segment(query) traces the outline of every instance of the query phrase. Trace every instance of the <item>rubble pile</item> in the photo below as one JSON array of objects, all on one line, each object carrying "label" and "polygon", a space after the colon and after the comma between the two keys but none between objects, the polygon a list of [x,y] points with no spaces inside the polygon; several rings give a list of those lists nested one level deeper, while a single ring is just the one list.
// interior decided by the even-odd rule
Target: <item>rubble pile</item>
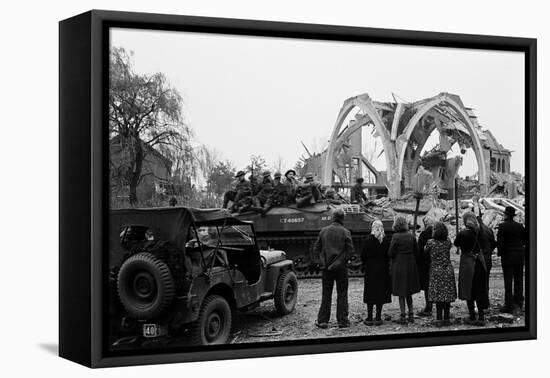
[{"label": "rubble pile", "polygon": [[488,191],[489,196],[497,195],[501,195],[509,199],[514,199],[521,195],[525,195],[525,181],[521,174],[513,172],[509,173],[499,173],[492,171],[491,174],[490,183],[491,185]]},{"label": "rubble pile", "polygon": [[[460,200],[458,213],[459,217],[459,224],[461,227],[461,219],[465,212],[472,211],[477,206],[481,212],[483,223],[487,225],[496,232],[498,226],[503,220],[505,206],[513,206],[516,210],[516,222],[525,223],[525,211],[524,209],[525,199],[523,195],[519,195],[513,199],[508,199],[502,194],[496,195],[498,196],[481,198],[477,204],[472,199]],[[456,221],[455,201],[451,200],[437,199],[432,196],[427,196],[420,201],[418,216],[418,223],[421,224],[424,217],[428,217],[436,221],[440,221],[446,223],[450,228],[455,229]],[[377,215],[391,214],[394,218],[399,215],[409,218],[411,225],[417,201],[413,198],[392,200],[387,197],[383,197],[369,202],[366,206],[368,207],[370,213]]]}]

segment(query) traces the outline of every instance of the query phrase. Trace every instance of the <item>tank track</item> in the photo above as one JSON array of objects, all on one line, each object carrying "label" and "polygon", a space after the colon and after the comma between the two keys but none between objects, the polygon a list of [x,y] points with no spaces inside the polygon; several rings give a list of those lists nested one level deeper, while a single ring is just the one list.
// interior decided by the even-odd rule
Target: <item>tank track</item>
[{"label": "tank track", "polygon": [[[292,259],[294,263],[294,267],[297,274],[298,278],[317,278],[321,277],[321,272],[319,268],[311,259],[311,253],[313,245],[318,236],[258,236],[256,241],[264,248],[279,249],[287,253],[287,258]],[[354,242],[355,251],[348,265],[348,274],[352,277],[359,277],[365,275],[359,253],[359,247],[367,235],[351,235]]]}]

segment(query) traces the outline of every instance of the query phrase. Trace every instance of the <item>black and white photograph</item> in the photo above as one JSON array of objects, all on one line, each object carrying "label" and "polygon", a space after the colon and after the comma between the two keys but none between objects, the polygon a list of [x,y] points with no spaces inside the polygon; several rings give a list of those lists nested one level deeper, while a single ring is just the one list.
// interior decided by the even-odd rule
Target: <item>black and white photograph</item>
[{"label": "black and white photograph", "polygon": [[467,375],[496,378],[540,376],[548,364],[550,327],[545,324],[550,308],[549,241],[550,215],[548,160],[550,79],[550,31],[545,3],[536,0],[489,2],[318,0],[93,0],[46,2],[30,0],[5,3],[2,23],[2,186],[2,289],[0,377],[37,377],[228,378],[336,378],[354,376],[463,378]]},{"label": "black and white photograph", "polygon": [[109,29],[108,102],[109,205],[108,216],[108,319],[108,351],[134,352],[180,348],[181,352],[199,346],[378,337],[435,334],[465,334],[474,331],[482,340],[484,331],[526,328],[526,266],[528,203],[527,160],[525,125],[525,56],[524,52],[207,33],[115,27]]}]

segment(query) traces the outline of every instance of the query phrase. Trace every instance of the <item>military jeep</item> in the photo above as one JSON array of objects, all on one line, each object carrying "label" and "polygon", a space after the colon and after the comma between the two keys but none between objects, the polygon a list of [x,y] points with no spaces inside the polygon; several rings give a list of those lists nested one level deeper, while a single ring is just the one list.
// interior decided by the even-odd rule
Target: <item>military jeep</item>
[{"label": "military jeep", "polygon": [[123,340],[148,340],[184,334],[191,344],[199,345],[222,344],[228,342],[234,315],[237,311],[245,311],[258,306],[261,302],[273,299],[276,311],[282,315],[290,314],[296,306],[298,287],[292,261],[281,250],[260,250],[256,240],[253,224],[233,217],[228,211],[221,209],[200,209],[175,207],[168,208],[111,210],[110,215],[110,295],[111,329],[113,345],[118,345]]}]

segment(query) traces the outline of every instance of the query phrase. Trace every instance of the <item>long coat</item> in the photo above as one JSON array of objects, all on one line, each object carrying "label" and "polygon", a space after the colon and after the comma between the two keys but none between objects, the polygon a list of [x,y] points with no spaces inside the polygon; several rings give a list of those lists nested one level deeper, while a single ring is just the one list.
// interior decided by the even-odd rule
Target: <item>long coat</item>
[{"label": "long coat", "polygon": [[486,275],[487,270],[483,254],[481,251],[477,233],[470,229],[466,228],[459,232],[453,244],[460,249],[459,275],[458,290],[458,298],[464,300],[476,300],[481,308],[486,308],[489,302]]},{"label": "long coat", "polygon": [[374,235],[369,235],[362,246],[361,253],[361,258],[365,269],[363,302],[371,304],[382,304],[391,302],[391,280],[389,266],[389,260],[388,251],[390,242],[386,236],[381,243]]},{"label": "long coat", "polygon": [[426,244],[432,237],[432,227],[430,226],[421,232],[418,238],[418,254],[416,257],[417,266],[419,275],[420,285],[422,290],[427,291],[429,286],[429,275],[431,260],[430,254],[425,252],[425,248]]},{"label": "long coat", "polygon": [[525,227],[521,224],[512,220],[506,220],[499,225],[497,234],[498,254],[504,262],[510,261],[511,262],[521,261],[524,259],[525,247],[527,240],[527,233]]},{"label": "long coat", "polygon": [[420,292],[420,286],[415,256],[418,252],[418,245],[415,237],[410,233],[405,231],[393,234],[388,253],[391,259],[391,272],[392,294],[396,296],[407,296]]}]

